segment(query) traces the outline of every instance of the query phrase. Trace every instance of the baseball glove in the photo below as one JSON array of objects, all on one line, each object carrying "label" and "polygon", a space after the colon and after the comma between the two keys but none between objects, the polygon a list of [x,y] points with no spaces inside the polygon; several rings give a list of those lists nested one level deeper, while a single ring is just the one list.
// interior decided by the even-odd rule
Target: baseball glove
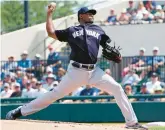
[{"label": "baseball glove", "polygon": [[121,56],[120,49],[121,51],[120,45],[117,49],[115,46],[115,45],[114,43],[114,47],[111,47],[108,43],[112,42],[111,41],[111,39],[106,35],[103,36],[103,41],[102,39],[100,44],[101,44],[103,48],[102,52],[103,50],[102,56],[103,54],[103,57],[111,61],[114,61],[116,63],[120,63],[122,58]]}]

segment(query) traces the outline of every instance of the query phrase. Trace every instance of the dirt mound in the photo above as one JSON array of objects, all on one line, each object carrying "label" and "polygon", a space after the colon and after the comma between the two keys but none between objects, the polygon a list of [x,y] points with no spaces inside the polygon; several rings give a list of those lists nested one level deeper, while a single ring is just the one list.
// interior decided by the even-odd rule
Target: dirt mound
[{"label": "dirt mound", "polygon": [[15,121],[7,120],[0,120],[1,128],[1,130],[125,130],[123,124],[92,124],[76,123],[59,122],[45,121],[28,120],[13,120]]}]

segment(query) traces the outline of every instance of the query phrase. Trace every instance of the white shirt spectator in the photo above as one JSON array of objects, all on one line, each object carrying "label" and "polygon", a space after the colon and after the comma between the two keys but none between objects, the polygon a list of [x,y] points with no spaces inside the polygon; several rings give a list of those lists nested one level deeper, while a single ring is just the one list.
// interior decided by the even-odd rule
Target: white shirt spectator
[{"label": "white shirt spectator", "polygon": [[151,81],[146,83],[147,91],[151,92],[149,93],[154,93],[154,90],[159,87],[160,89],[161,85],[161,82],[159,81],[157,81],[154,83]]},{"label": "white shirt spectator", "polygon": [[[126,75],[124,77],[122,81],[123,86],[124,85],[129,84],[134,85],[140,81],[140,79],[138,75],[133,72],[133,70],[129,70],[131,71]],[[131,75],[131,73],[132,73],[132,74]]]},{"label": "white shirt spectator", "polygon": [[164,19],[165,17],[165,15],[163,11],[161,12],[156,12],[154,16],[161,18],[159,19]]},{"label": "white shirt spectator", "polygon": [[36,97],[35,94],[36,92],[37,91],[32,88],[30,88],[29,92],[27,89],[23,89],[22,94],[22,96],[20,97],[27,98],[32,98]]},{"label": "white shirt spectator", "polygon": [[48,85],[50,84],[44,84],[43,87],[45,90],[49,91],[53,89],[54,88],[53,83],[52,84]]},{"label": "white shirt spectator", "polygon": [[12,92],[12,90],[7,90],[9,91],[3,91],[0,93],[0,97],[3,98],[9,98],[11,96]]},{"label": "white shirt spectator", "polygon": [[38,97],[43,95],[44,93],[48,92],[46,89],[42,88],[38,89],[35,91],[35,97]]}]

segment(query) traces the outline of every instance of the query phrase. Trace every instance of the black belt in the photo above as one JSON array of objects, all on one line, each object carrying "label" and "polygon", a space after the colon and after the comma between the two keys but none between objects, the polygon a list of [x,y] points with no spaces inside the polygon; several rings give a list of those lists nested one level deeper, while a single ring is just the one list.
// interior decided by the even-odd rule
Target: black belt
[{"label": "black belt", "polygon": [[72,65],[73,66],[77,68],[84,68],[88,70],[93,70],[95,67],[95,65],[87,65],[81,64],[77,62],[73,62]]}]

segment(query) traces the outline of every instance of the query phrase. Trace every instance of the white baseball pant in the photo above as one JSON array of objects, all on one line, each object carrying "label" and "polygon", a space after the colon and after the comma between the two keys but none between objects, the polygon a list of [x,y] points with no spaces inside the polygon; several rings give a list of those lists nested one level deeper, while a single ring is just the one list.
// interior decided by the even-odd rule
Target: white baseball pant
[{"label": "white baseball pant", "polygon": [[127,97],[120,84],[115,81],[112,77],[108,75],[102,70],[98,67],[97,67],[91,71],[88,71],[82,68],[77,68],[72,66],[71,63],[73,63],[73,61],[70,61],[67,72],[59,84],[54,90],[44,94],[44,95],[39,97],[36,99],[25,105],[21,108],[21,112],[23,116],[29,115],[38,111],[49,106],[50,104],[59,99],[72,92],[79,87],[83,85],[87,85],[87,84],[96,86],[99,89],[113,94],[119,107],[121,110],[126,122],[126,125],[131,125],[138,122],[135,114],[131,104],[129,102]]}]

